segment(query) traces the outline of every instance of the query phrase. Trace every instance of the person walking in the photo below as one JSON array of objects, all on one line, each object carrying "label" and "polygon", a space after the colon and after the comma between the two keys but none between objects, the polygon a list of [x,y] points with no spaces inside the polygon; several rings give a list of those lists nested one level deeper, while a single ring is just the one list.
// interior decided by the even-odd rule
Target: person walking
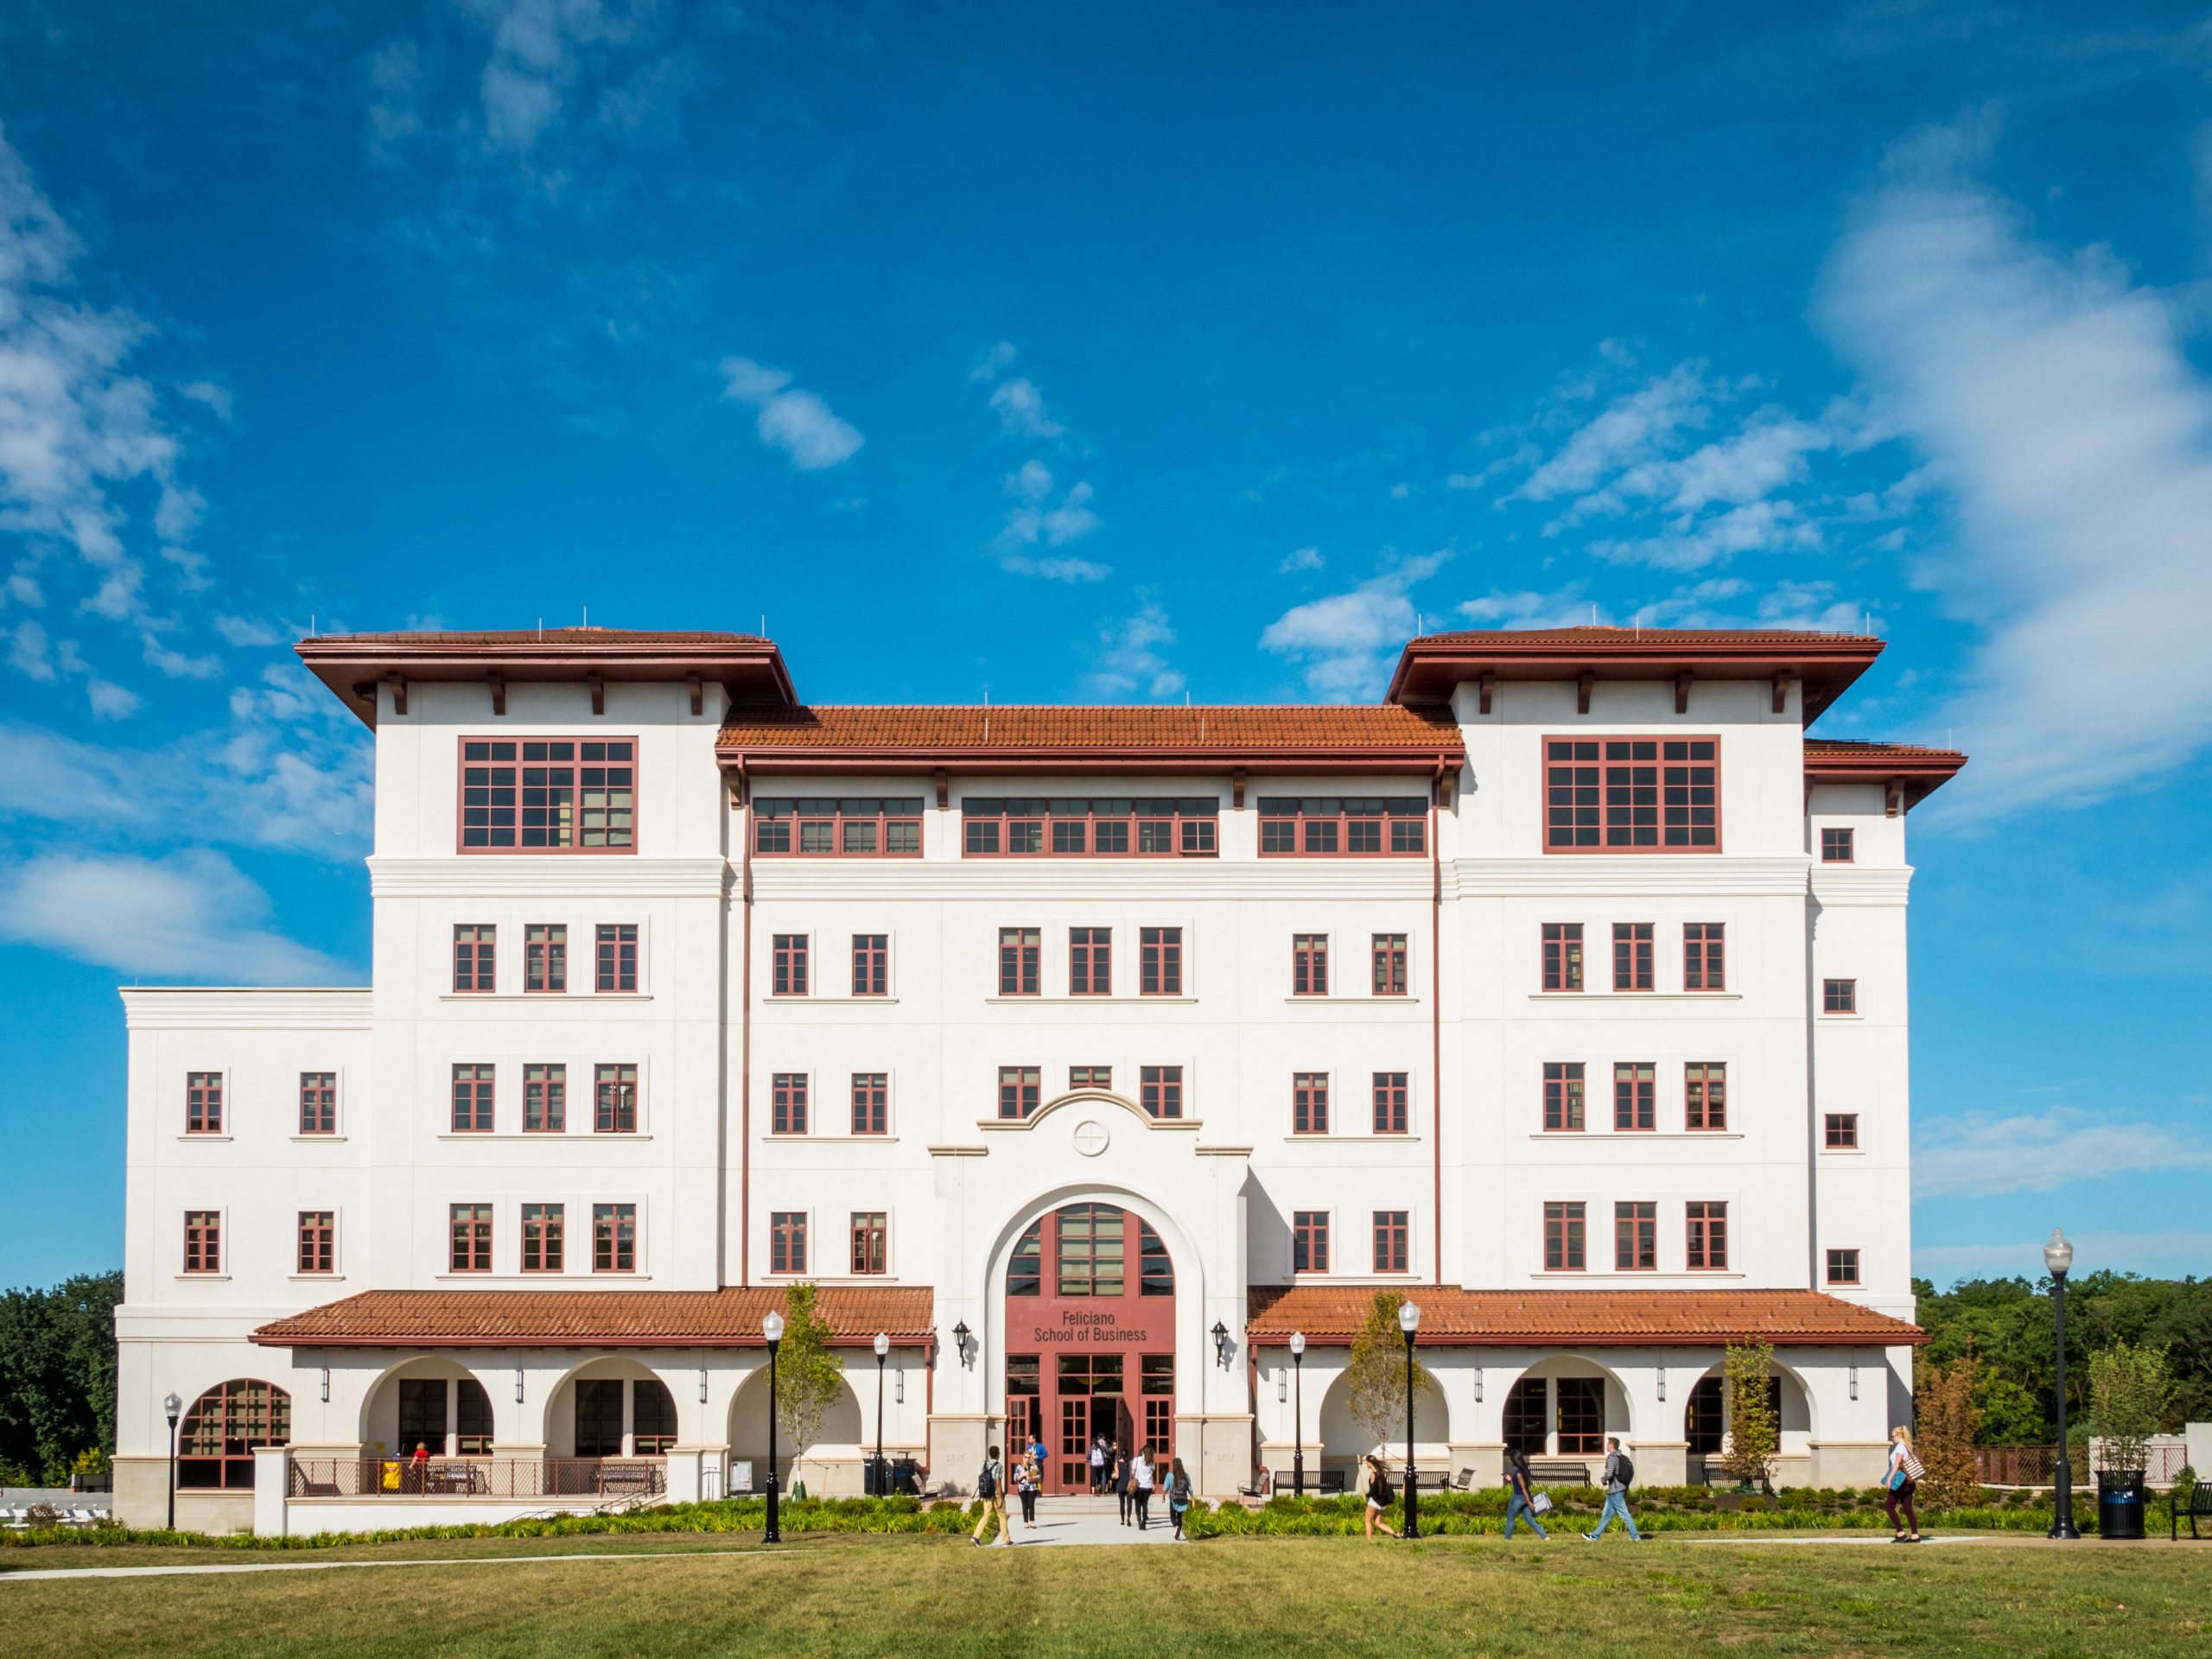
[{"label": "person walking", "polygon": [[1103,1433],[1095,1435],[1089,1452],[1090,1491],[1093,1496],[1103,1496],[1105,1492],[1109,1459],[1108,1443]]},{"label": "person walking", "polygon": [[970,1537],[976,1548],[984,1546],[983,1535],[995,1516],[998,1522],[1002,1543],[1012,1547],[1011,1525],[1005,1497],[1006,1480],[1000,1446],[994,1443],[988,1447],[987,1458],[977,1477],[976,1495],[984,1509]]},{"label": "person walking", "polygon": [[[1916,1485],[1924,1471],[1913,1449],[1910,1430],[1900,1424],[1892,1430],[1885,1497],[1885,1509],[1895,1532],[1892,1542],[1916,1543],[1921,1541],[1914,1499]],[[1900,1507],[1904,1510],[1904,1522],[1899,1522]]]},{"label": "person walking", "polygon": [[1370,1452],[1362,1459],[1365,1506],[1363,1516],[1364,1536],[1371,1542],[1378,1531],[1393,1538],[1402,1535],[1382,1518],[1384,1510],[1395,1498],[1380,1459]]},{"label": "person walking", "polygon": [[1015,1472],[1015,1490],[1020,1501],[1024,1523],[1033,1527],[1035,1523],[1035,1509],[1041,1471],[1040,1465],[1033,1456],[1025,1454]]},{"label": "person walking", "polygon": [[1184,1529],[1185,1516],[1192,1499],[1192,1484],[1182,1460],[1178,1457],[1172,1459],[1172,1471],[1167,1483],[1167,1497],[1173,1524],[1173,1538],[1179,1541],[1186,1541]]},{"label": "person walking", "polygon": [[1524,1452],[1518,1446],[1508,1446],[1506,1452],[1506,1481],[1510,1493],[1503,1536],[1510,1539],[1517,1519],[1524,1520],[1541,1540],[1549,1537],[1538,1519],[1530,1469]]},{"label": "person walking", "polygon": [[1112,1444],[1109,1453],[1109,1486],[1117,1497],[1120,1525],[1131,1525],[1134,1503],[1134,1489],[1130,1456],[1121,1448],[1118,1440]]},{"label": "person walking", "polygon": [[1155,1470],[1152,1461],[1149,1442],[1140,1446],[1131,1465],[1134,1504],[1137,1530],[1147,1530],[1149,1505],[1155,1486]]},{"label": "person walking", "polygon": [[1618,1516],[1634,1541],[1643,1540],[1627,1506],[1626,1496],[1634,1478],[1633,1463],[1621,1450],[1618,1437],[1608,1436],[1606,1442],[1608,1452],[1603,1476],[1605,1486],[1605,1496],[1596,1528],[1584,1535],[1586,1541],[1597,1541],[1606,1531],[1614,1517]]}]

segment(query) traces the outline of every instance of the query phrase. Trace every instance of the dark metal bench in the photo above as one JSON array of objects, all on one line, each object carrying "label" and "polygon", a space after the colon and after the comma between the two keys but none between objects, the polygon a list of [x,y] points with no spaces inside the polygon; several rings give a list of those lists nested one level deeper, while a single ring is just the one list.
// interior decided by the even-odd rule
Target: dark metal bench
[{"label": "dark metal bench", "polygon": [[1589,1464],[1579,1460],[1531,1459],[1529,1465],[1531,1482],[1536,1484],[1566,1484],[1586,1486],[1592,1483]]},{"label": "dark metal bench", "polygon": [[2179,1522],[2184,1516],[2188,1518],[2193,1541],[2200,1538],[2197,1523],[2200,1517],[2212,1520],[2212,1480],[2199,1479],[2185,1497],[2177,1491],[2171,1494],[2170,1532],[2171,1540],[2177,1541]]}]

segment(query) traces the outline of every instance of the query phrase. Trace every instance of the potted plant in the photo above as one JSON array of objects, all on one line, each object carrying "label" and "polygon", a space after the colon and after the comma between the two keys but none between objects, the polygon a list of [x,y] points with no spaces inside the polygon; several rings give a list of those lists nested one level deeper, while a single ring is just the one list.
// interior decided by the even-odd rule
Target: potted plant
[{"label": "potted plant", "polygon": [[2090,1364],[2092,1412],[2098,1434],[2099,1532],[2106,1539],[2144,1538],[2147,1441],[2162,1429],[2173,1388],[2164,1348],[2119,1343],[2092,1356]]}]

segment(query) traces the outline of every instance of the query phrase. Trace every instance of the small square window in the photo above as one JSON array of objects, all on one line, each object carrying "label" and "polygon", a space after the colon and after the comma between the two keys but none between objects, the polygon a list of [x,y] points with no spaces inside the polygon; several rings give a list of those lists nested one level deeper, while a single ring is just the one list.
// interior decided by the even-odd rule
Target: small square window
[{"label": "small square window", "polygon": [[1826,1251],[1827,1282],[1832,1285],[1857,1285],[1860,1283],[1859,1249],[1832,1249]]},{"label": "small square window", "polygon": [[1854,1014],[1858,1012],[1855,979],[1826,979],[1823,982],[1823,1013],[1829,1014]]},{"label": "small square window", "polygon": [[1825,1145],[1827,1149],[1856,1149],[1859,1146],[1859,1114],[1825,1114]]},{"label": "small square window", "polygon": [[1823,863],[1844,863],[1855,861],[1854,830],[1847,827],[1838,828],[1827,827],[1821,830],[1821,855]]}]

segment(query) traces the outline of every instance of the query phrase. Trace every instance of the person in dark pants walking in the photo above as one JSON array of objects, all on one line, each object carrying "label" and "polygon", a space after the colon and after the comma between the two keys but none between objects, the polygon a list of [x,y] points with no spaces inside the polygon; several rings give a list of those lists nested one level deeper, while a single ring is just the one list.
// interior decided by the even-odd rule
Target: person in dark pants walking
[{"label": "person in dark pants walking", "polygon": [[1025,1524],[1034,1526],[1036,1503],[1040,1474],[1039,1466],[1033,1456],[1025,1454],[1015,1471],[1015,1484]]},{"label": "person in dark pants walking", "polygon": [[1155,1483],[1155,1474],[1148,1443],[1140,1446],[1131,1465],[1131,1477],[1137,1529],[1143,1530],[1148,1528],[1148,1510]]},{"label": "person in dark pants walking", "polygon": [[1103,1433],[1095,1435],[1089,1452],[1090,1486],[1093,1496],[1103,1496],[1106,1491],[1107,1478],[1110,1459],[1108,1441]]},{"label": "person in dark pants walking", "polygon": [[[1891,1541],[1914,1543],[1921,1541],[1914,1499],[1918,1480],[1923,1470],[1912,1447],[1910,1431],[1902,1425],[1892,1429],[1889,1466],[1885,1480],[1885,1504],[1896,1535]],[[1904,1512],[1904,1522],[1899,1521],[1900,1506]]]},{"label": "person in dark pants walking", "polygon": [[1131,1524],[1134,1505],[1134,1484],[1131,1474],[1131,1459],[1116,1441],[1111,1447],[1109,1468],[1109,1486],[1117,1497],[1120,1524],[1126,1526]]},{"label": "person in dark pants walking", "polygon": [[1166,1482],[1166,1497],[1173,1521],[1174,1539],[1179,1541],[1185,1541],[1185,1519],[1192,1500],[1192,1487],[1183,1462],[1179,1457],[1172,1459],[1172,1469]]},{"label": "person in dark pants walking", "polygon": [[1541,1539],[1548,1539],[1548,1535],[1539,1522],[1534,1503],[1531,1471],[1525,1454],[1518,1446],[1512,1446],[1506,1451],[1506,1479],[1510,1494],[1503,1535],[1509,1539],[1512,1536],[1516,1520],[1524,1520]]}]

